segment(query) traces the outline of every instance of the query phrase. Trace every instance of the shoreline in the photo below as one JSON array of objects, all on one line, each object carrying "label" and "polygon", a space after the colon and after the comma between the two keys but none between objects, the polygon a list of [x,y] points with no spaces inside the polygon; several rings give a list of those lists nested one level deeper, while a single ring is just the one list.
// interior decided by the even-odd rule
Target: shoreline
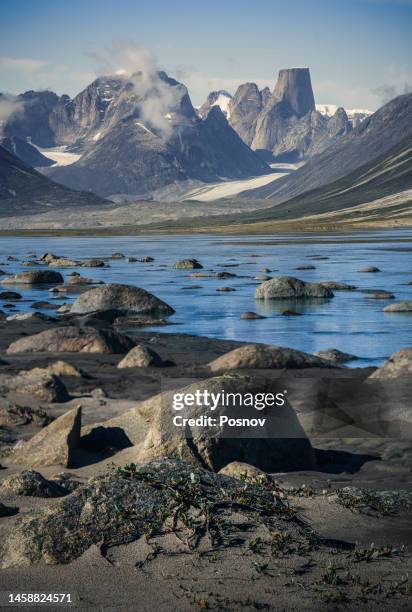
[{"label": "shoreline", "polygon": [[0,237],[66,237],[70,236],[81,237],[150,235],[157,235],[161,236],[200,235],[206,234],[211,235],[260,235],[278,232],[284,233],[325,234],[331,233],[344,234],[363,230],[367,231],[402,230],[412,229],[412,217],[409,221],[401,224],[395,221],[391,224],[386,221],[368,221],[337,224],[337,223],[308,224],[301,222],[281,221],[276,223],[270,222],[263,222],[246,225],[216,226],[183,228],[179,227],[154,227],[150,224],[146,226],[126,226],[94,228],[76,228],[60,229],[50,228],[28,229],[14,229],[0,230]]}]

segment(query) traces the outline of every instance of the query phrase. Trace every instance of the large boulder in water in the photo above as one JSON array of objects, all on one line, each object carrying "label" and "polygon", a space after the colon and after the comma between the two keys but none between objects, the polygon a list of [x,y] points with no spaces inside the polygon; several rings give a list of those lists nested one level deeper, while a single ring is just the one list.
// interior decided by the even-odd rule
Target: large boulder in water
[{"label": "large boulder in water", "polygon": [[2,284],[56,284],[63,283],[64,279],[62,275],[58,272],[50,270],[36,270],[34,271],[28,271],[9,276],[2,280]]},{"label": "large boulder in water", "polygon": [[71,313],[80,314],[85,314],[98,311],[110,310],[129,311],[144,314],[170,315],[175,312],[173,308],[152,294],[141,288],[129,285],[117,284],[108,284],[104,286],[93,288],[81,294],[73,304],[71,308]]},{"label": "large boulder in water", "polygon": [[412,300],[410,301],[406,301],[394,303],[384,307],[384,312],[412,312]]},{"label": "large boulder in water", "polygon": [[135,342],[126,336],[113,331],[105,330],[97,330],[91,327],[86,327],[80,328],[73,326],[68,326],[47,330],[34,335],[21,338],[10,345],[7,350],[8,354],[18,353],[51,352],[57,353],[62,352],[103,353],[109,354],[116,353],[126,353],[135,346]]},{"label": "large boulder in water", "polygon": [[[234,461],[247,462],[267,472],[313,469],[317,466],[313,449],[302,428],[294,411],[286,401],[281,405],[264,406],[261,411],[254,407],[255,396],[260,397],[265,393],[275,394],[280,390],[276,388],[276,381],[257,382],[246,376],[232,375],[206,379],[176,390],[163,392],[142,402],[135,408],[102,424],[109,431],[122,430],[126,438],[135,448],[134,461],[141,463],[165,457],[174,457],[195,465],[199,465],[215,471]],[[242,420],[234,427],[225,417]],[[201,417],[213,417],[213,423],[205,424]],[[213,410],[208,402],[213,396],[216,404]],[[264,423],[258,423],[255,419],[262,419]],[[181,411],[177,406],[184,406]]]},{"label": "large boulder in water", "polygon": [[320,283],[309,283],[293,277],[285,276],[273,278],[265,282],[255,289],[255,299],[294,299],[317,298],[330,298],[334,295],[331,289]]},{"label": "large boulder in water", "polygon": [[332,367],[331,363],[319,357],[300,351],[288,348],[257,344],[251,344],[242,346],[223,355],[208,364],[210,371],[215,373],[227,370],[244,369],[290,369],[319,367],[324,368]]}]

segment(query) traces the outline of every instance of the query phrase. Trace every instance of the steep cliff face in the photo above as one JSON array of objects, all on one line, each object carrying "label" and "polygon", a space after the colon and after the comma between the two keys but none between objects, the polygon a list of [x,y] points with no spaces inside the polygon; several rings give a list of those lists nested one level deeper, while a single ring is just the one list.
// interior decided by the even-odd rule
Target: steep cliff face
[{"label": "steep cliff face", "polygon": [[268,87],[260,91],[255,83],[247,83],[239,87],[230,105],[230,123],[244,141],[267,159],[272,158],[278,161],[298,161],[321,151],[350,130],[351,124],[343,110],[339,108],[335,116],[331,118],[316,110],[309,69],[305,68],[281,69],[272,94]]},{"label": "steep cliff face", "polygon": [[315,110],[315,102],[313,93],[309,68],[293,68],[291,69],[284,69],[280,70],[277,82],[274,89],[273,96],[274,102],[284,102],[289,106],[294,115],[301,117]]},{"label": "steep cliff face", "polygon": [[256,123],[263,108],[262,94],[255,83],[245,83],[238,88],[230,104],[230,124],[239,135],[244,142],[249,146],[251,145],[256,131]]}]

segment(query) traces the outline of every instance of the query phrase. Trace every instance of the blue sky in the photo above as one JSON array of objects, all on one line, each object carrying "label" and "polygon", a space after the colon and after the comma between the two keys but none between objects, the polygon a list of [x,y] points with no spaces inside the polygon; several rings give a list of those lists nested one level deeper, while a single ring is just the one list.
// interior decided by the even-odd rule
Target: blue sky
[{"label": "blue sky", "polygon": [[316,102],[375,109],[386,99],[411,88],[412,78],[412,0],[279,1],[275,0],[210,0],[199,2],[195,0],[1,0],[0,35],[0,91],[16,93],[29,89],[52,89],[58,93],[76,94],[98,74],[102,56],[110,57],[113,41],[127,40],[149,49],[156,57],[158,66],[185,83],[195,104],[200,104],[211,89],[224,88],[233,93],[239,83],[250,81],[273,88],[279,68],[310,66]]}]

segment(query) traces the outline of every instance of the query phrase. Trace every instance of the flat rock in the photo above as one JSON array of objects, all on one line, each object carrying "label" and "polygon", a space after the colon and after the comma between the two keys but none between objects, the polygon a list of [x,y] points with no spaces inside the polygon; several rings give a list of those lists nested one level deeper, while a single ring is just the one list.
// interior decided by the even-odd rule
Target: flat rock
[{"label": "flat rock", "polygon": [[412,301],[404,301],[400,302],[394,303],[384,307],[384,312],[412,312]]},{"label": "flat rock", "polygon": [[380,367],[369,377],[373,379],[392,379],[405,376],[406,377],[412,377],[412,348],[404,348],[394,354]]},{"label": "flat rock", "polygon": [[126,353],[136,344],[129,337],[113,331],[105,330],[97,330],[92,327],[82,327],[68,326],[55,328],[41,332],[35,335],[24,337],[12,343],[7,350],[8,354],[18,353],[49,352],[61,352],[104,353],[108,354],[117,353]]},{"label": "flat rock", "polygon": [[8,457],[8,460],[13,463],[21,463],[28,467],[42,467],[54,465],[61,465],[68,468],[72,466],[74,454],[80,443],[81,421],[81,407],[79,406],[64,414],[55,420],[36,434],[21,447]]},{"label": "flat rock", "polygon": [[265,282],[255,289],[255,299],[287,299],[294,298],[298,299],[313,298],[328,298],[333,297],[333,292],[322,284],[318,283],[308,283],[293,277],[284,276],[274,278]]},{"label": "flat rock", "polygon": [[382,271],[378,268],[374,266],[368,266],[358,270],[358,272],[367,273],[374,273]]},{"label": "flat rock", "polygon": [[263,316],[256,313],[252,311],[246,311],[241,314],[241,319],[252,320],[264,319],[267,318]]},{"label": "flat rock", "polygon": [[63,283],[64,279],[62,275],[58,272],[53,271],[49,270],[33,270],[24,272],[10,276],[2,280],[2,284],[54,284]]},{"label": "flat rock", "polygon": [[294,269],[303,271],[306,270],[313,270],[317,268],[313,265],[299,265]]},{"label": "flat rock", "polygon": [[334,281],[324,281],[320,283],[320,284],[327,288],[327,289],[341,291],[352,291],[356,290],[356,286],[355,286],[345,283]]},{"label": "flat rock", "polygon": [[77,267],[82,264],[81,263],[81,262],[74,260],[66,258],[60,258],[58,259],[54,259],[49,262],[49,267],[64,268],[73,267]]},{"label": "flat rock", "polygon": [[0,300],[9,301],[13,301],[22,299],[22,295],[16,292],[10,291],[2,291],[4,292],[0,292]]},{"label": "flat rock", "polygon": [[327,349],[322,351],[316,352],[315,355],[325,360],[330,361],[334,363],[345,363],[345,362],[357,359],[357,356],[343,352],[335,348],[330,348],[332,349]]},{"label": "flat rock", "polygon": [[251,368],[249,369],[282,369],[286,368],[291,369],[317,367],[331,367],[331,363],[314,355],[288,348],[267,345],[255,344],[251,344],[242,346],[219,357],[207,365],[211,372],[219,372],[227,370]]},{"label": "flat rock", "polygon": [[5,495],[16,495],[36,497],[44,497],[49,498],[66,496],[68,492],[56,483],[45,479],[39,472],[32,470],[24,470],[19,474],[15,474],[3,480],[0,484],[0,492]]},{"label": "flat rock", "polygon": [[108,284],[101,287],[95,287],[85,292],[77,298],[71,308],[71,312],[77,314],[84,314],[102,310],[116,309],[129,311],[141,314],[172,315],[175,311],[170,306],[152,294],[138,287],[129,285],[115,284]]}]

